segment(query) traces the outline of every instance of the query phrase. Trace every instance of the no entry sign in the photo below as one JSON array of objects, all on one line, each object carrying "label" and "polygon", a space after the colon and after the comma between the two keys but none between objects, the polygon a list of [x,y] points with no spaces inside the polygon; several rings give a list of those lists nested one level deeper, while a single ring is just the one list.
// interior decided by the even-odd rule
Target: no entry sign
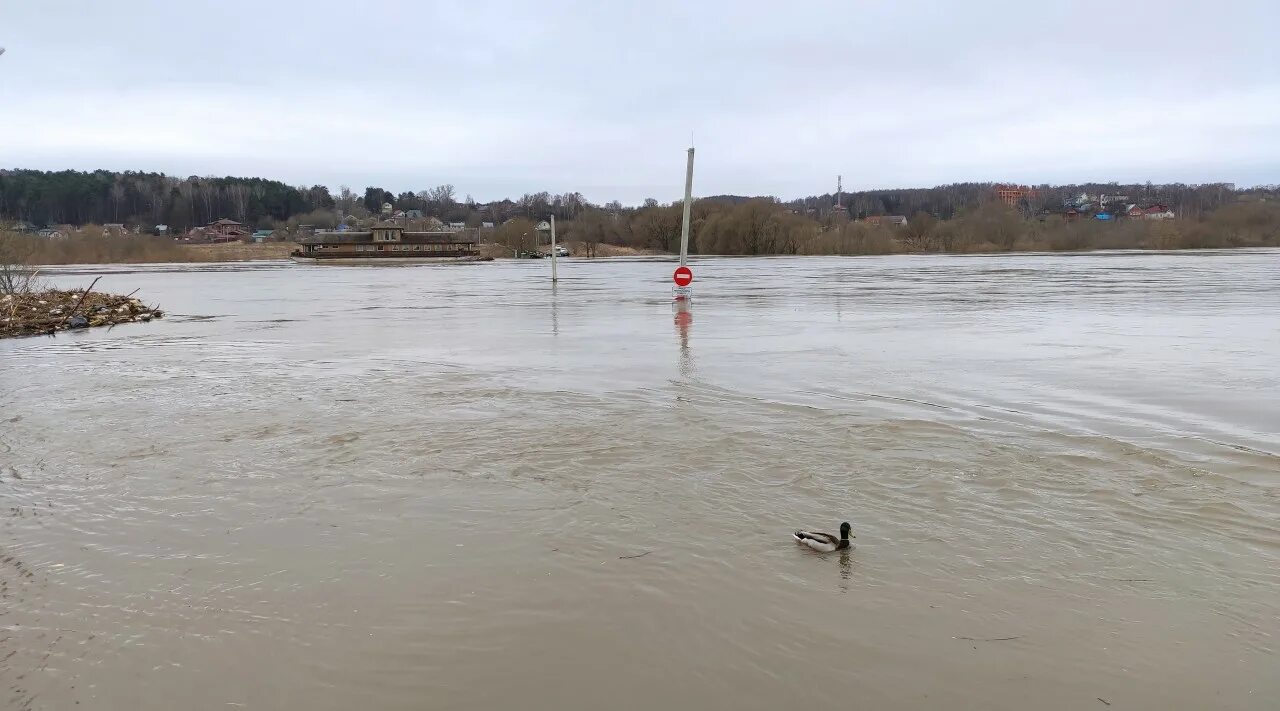
[{"label": "no entry sign", "polygon": [[675,271],[673,275],[673,280],[676,285],[682,287],[688,286],[693,280],[693,272],[686,266],[680,266]]}]

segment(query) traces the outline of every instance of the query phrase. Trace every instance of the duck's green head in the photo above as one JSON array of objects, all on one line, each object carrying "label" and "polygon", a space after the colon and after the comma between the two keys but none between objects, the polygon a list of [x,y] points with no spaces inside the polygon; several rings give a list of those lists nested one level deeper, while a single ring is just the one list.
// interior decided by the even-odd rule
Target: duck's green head
[{"label": "duck's green head", "polygon": [[840,527],[840,532],[841,538],[846,538],[857,537],[855,536],[850,536],[851,526],[848,522],[843,522]]}]

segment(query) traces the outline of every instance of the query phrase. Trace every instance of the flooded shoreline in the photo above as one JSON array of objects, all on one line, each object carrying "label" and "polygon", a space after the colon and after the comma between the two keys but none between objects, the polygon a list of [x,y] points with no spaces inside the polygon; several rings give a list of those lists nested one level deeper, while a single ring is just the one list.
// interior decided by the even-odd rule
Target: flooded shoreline
[{"label": "flooded shoreline", "polygon": [[[1276,699],[1280,569],[1280,402],[1279,250],[1225,252],[694,260],[696,301],[684,315],[669,304],[669,263],[645,259],[564,261],[554,290],[541,263],[383,269],[256,264],[77,267],[50,271],[59,288],[91,276],[166,306],[166,321],[0,344],[0,494],[3,498],[1,690],[12,708],[291,708],[692,707],[1049,708],[1270,708]],[[796,526],[831,529],[851,521],[858,545],[849,555],[807,553],[788,540]]]}]

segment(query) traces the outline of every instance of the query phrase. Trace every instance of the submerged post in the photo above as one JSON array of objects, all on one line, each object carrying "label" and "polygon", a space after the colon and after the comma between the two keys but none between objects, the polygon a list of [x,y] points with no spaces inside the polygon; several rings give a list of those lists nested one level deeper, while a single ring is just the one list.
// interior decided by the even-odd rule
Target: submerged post
[{"label": "submerged post", "polygon": [[550,218],[551,238],[551,261],[552,283],[558,282],[557,269],[557,242],[555,222],[555,217],[553,213]]},{"label": "submerged post", "polygon": [[690,231],[690,226],[694,157],[695,149],[691,146],[688,150],[688,156],[681,237],[679,265],[684,266],[687,262],[688,246]]}]

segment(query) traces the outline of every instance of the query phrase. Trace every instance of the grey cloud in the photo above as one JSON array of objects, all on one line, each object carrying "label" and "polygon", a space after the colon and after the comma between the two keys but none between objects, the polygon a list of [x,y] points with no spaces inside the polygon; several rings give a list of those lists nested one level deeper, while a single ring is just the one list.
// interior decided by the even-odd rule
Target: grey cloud
[{"label": "grey cloud", "polygon": [[826,191],[837,172],[853,187],[901,187],[970,180],[1071,181],[1096,179],[1280,182],[1280,63],[1267,33],[1280,19],[1275,3],[1003,3],[575,2],[175,2],[45,0],[0,8],[0,133],[0,164],[8,167],[163,170],[175,174],[263,175],[291,182],[415,189],[447,181],[483,200],[537,190],[580,190],[593,200],[675,199],[681,190],[683,150],[693,132],[699,145],[697,193],[800,195]]}]

